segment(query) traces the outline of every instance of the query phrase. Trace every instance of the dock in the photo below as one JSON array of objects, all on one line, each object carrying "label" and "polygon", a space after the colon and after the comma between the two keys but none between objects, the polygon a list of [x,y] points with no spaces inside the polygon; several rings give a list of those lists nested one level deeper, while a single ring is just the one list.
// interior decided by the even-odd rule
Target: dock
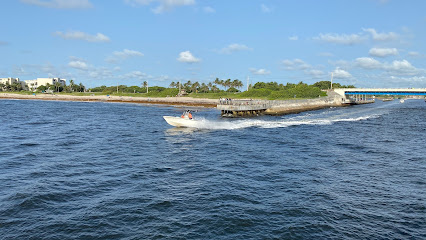
[{"label": "dock", "polygon": [[263,100],[251,100],[253,99],[245,100],[224,99],[220,99],[219,103],[216,108],[221,111],[221,115],[225,117],[230,117],[253,116],[258,116],[264,114],[264,112],[272,106],[271,101]]}]

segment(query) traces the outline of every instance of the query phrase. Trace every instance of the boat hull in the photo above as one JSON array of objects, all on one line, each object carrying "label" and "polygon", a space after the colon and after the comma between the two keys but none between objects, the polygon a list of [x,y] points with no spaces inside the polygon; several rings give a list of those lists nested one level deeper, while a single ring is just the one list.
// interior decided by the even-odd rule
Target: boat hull
[{"label": "boat hull", "polygon": [[163,116],[163,117],[168,124],[177,127],[196,127],[197,121],[192,119],[176,117],[172,116]]}]

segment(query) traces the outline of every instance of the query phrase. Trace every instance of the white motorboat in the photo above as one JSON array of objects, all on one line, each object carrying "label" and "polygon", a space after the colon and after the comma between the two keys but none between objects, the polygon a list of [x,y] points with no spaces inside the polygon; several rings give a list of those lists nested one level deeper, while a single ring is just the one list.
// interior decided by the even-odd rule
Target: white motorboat
[{"label": "white motorboat", "polygon": [[181,117],[167,116],[163,116],[163,117],[167,123],[173,126],[178,127],[196,127],[197,125],[197,121],[193,119],[191,119],[187,116]]},{"label": "white motorboat", "polygon": [[400,99],[400,103],[404,103],[406,101],[404,99]]}]

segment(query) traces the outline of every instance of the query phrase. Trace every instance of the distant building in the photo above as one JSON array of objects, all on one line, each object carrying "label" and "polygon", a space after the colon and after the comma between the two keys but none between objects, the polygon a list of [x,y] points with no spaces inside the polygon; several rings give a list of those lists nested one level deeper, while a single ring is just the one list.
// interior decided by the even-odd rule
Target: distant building
[{"label": "distant building", "polygon": [[8,77],[10,78],[0,78],[0,84],[7,84],[12,85],[14,83],[20,82],[19,79],[20,78],[12,78]]},{"label": "distant building", "polygon": [[25,89],[25,82],[19,80],[19,78],[14,78],[8,77],[10,78],[0,78],[0,84],[9,85],[15,84],[16,83],[20,83],[23,89]]},{"label": "distant building", "polygon": [[29,90],[34,91],[39,87],[42,86],[47,86],[47,84],[54,85],[57,83],[59,83],[63,86],[67,85],[66,84],[66,79],[56,78],[38,78],[34,80],[25,80],[26,85],[28,86]]}]

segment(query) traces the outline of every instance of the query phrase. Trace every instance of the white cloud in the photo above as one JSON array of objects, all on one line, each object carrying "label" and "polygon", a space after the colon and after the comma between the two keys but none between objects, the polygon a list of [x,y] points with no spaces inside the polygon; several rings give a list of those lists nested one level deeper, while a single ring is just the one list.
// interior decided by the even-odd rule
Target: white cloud
[{"label": "white cloud", "polygon": [[323,78],[325,74],[323,71],[314,69],[312,69],[305,72],[305,73],[313,77],[314,78]]},{"label": "white cloud", "polygon": [[181,62],[192,63],[200,62],[202,60],[200,59],[199,59],[193,56],[191,52],[189,51],[184,51],[179,54],[179,58],[176,59]]},{"label": "white cloud", "polygon": [[140,5],[148,5],[155,0],[124,0],[124,2],[131,6],[136,7]]},{"label": "white cloud", "polygon": [[269,75],[271,72],[265,69],[259,69],[252,68],[248,69],[250,70],[252,74],[257,75]]},{"label": "white cloud", "polygon": [[217,11],[215,9],[209,6],[207,6],[203,8],[203,11],[206,13],[214,13]]},{"label": "white cloud", "polygon": [[193,5],[195,4],[195,0],[125,0],[124,2],[130,5],[131,6],[135,7],[143,5],[149,5],[152,3],[158,3],[158,6],[150,10],[155,13],[158,14],[168,11],[169,11],[176,7]]},{"label": "white cloud", "polygon": [[266,4],[261,4],[261,11],[264,13],[269,13],[273,11],[273,9],[272,8],[265,5]]},{"label": "white cloud", "polygon": [[85,9],[92,8],[93,6],[90,2],[89,0],[52,0],[48,1],[44,0],[21,0],[21,2],[28,4],[44,7],[50,8],[65,9]]},{"label": "white cloud", "polygon": [[297,59],[291,60],[286,59],[282,61],[282,65],[283,64],[285,69],[288,70],[305,70],[311,68],[311,66],[302,60],[301,59]]},{"label": "white cloud", "polygon": [[124,79],[131,79],[146,80],[151,78],[153,77],[149,75],[140,71],[134,71],[127,73],[123,75],[119,76],[119,78]]},{"label": "white cloud", "polygon": [[86,62],[78,60],[73,60],[75,61],[70,61],[68,64],[69,67],[75,68],[81,70],[87,70],[88,68],[88,66]]},{"label": "white cloud", "polygon": [[373,40],[378,41],[390,41],[395,40],[398,38],[398,34],[394,33],[395,32],[383,33],[377,33],[377,31],[375,29],[371,28],[366,28],[368,29],[363,29],[363,31],[370,33],[373,39]]},{"label": "white cloud", "polygon": [[372,58],[364,57],[360,58],[357,58],[355,61],[355,62],[357,66],[365,69],[378,69],[382,68],[382,63]]},{"label": "white cloud", "polygon": [[399,54],[398,50],[395,48],[371,48],[369,52],[369,55],[377,57],[383,57],[397,55]]},{"label": "white cloud", "polygon": [[242,51],[253,50],[245,45],[241,44],[230,44],[230,45],[220,50],[220,53],[225,54],[230,54],[235,52]]},{"label": "white cloud", "polygon": [[404,75],[416,75],[420,71],[413,66],[412,67],[411,63],[406,60],[402,60],[402,61],[395,60],[390,64],[386,64],[385,67],[388,71],[394,72],[395,74]]},{"label": "white cloud", "polygon": [[342,34],[330,33],[324,34],[320,33],[318,37],[314,37],[314,40],[324,41],[325,42],[337,44],[347,45],[351,45],[358,44],[366,40],[366,37],[362,35],[356,34],[349,34],[351,35],[346,34]]},{"label": "white cloud", "polygon": [[96,35],[90,35],[90,34],[79,31],[69,31],[65,33],[60,31],[58,31],[53,34],[62,38],[69,40],[69,39],[74,40],[82,40],[90,42],[108,42],[110,41],[109,37],[108,37],[101,33],[97,33]]},{"label": "white cloud", "polygon": [[333,73],[333,77],[337,79],[345,79],[352,78],[352,75],[348,72],[339,68],[337,68],[331,73]]},{"label": "white cloud", "polygon": [[420,56],[420,53],[413,51],[409,52],[408,51],[408,55],[412,57],[416,57]]},{"label": "white cloud", "polygon": [[59,77],[68,79],[73,75],[64,68],[62,67],[57,67],[48,62],[49,63],[39,64],[25,64],[18,66],[14,66],[12,71],[13,75],[20,76],[20,77],[25,76],[32,77],[36,76],[40,77],[44,76],[51,77]]},{"label": "white cloud", "polygon": [[364,69],[375,70],[383,70],[395,75],[408,75],[410,76],[420,74],[425,71],[423,69],[419,69],[415,67],[408,61],[404,59],[405,60],[396,60],[390,63],[386,62],[380,62],[372,58],[364,57],[362,58],[358,58],[354,61],[356,66]]},{"label": "white cloud", "polygon": [[298,40],[298,36],[292,36],[288,38],[289,40],[293,41],[297,41]]},{"label": "white cloud", "polygon": [[138,51],[126,49],[122,50],[124,51],[114,51],[112,55],[112,56],[107,57],[105,61],[112,63],[117,63],[117,62],[125,60],[132,57],[139,57],[144,56],[144,54]]}]

